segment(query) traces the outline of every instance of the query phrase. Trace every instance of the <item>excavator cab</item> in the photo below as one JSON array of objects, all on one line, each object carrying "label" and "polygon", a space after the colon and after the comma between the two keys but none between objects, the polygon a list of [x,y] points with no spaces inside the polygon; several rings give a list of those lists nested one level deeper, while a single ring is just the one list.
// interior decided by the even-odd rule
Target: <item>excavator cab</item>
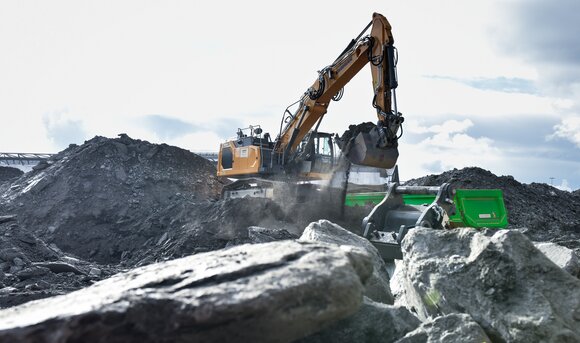
[{"label": "excavator cab", "polygon": [[307,178],[316,179],[323,179],[327,178],[333,170],[336,164],[335,148],[332,134],[316,131],[312,131],[306,135],[297,148],[295,161],[294,165],[298,164],[300,169],[300,174]]}]

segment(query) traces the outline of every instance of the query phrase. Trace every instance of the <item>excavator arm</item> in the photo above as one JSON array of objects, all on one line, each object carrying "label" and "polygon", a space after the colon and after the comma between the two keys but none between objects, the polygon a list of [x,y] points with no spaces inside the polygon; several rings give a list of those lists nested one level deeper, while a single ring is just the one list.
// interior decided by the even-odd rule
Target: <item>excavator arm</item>
[{"label": "excavator arm", "polygon": [[[355,134],[341,147],[346,156],[354,163],[389,168],[396,163],[398,133],[403,117],[397,112],[395,90],[397,86],[395,50],[393,46],[394,41],[389,23],[385,17],[374,12],[372,21],[332,64],[320,70],[317,79],[301,98],[297,109],[294,114],[289,116],[287,124],[280,133],[276,142],[275,151],[283,156],[285,162],[291,160],[298,145],[310,130],[321,121],[327,110],[331,100],[338,100],[342,95],[342,89],[354,76],[368,64],[370,64],[373,83],[373,106],[376,110],[378,119],[376,128],[360,137]],[[370,35],[361,37],[371,25]]]}]

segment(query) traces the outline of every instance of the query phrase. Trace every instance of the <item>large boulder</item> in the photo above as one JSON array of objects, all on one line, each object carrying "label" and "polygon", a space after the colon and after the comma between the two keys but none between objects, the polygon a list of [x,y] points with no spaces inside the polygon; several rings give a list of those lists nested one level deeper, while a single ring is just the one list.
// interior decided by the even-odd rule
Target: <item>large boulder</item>
[{"label": "large boulder", "polygon": [[449,314],[424,323],[417,329],[407,334],[401,339],[396,341],[396,343],[427,343],[450,342],[475,343],[490,343],[491,341],[482,328],[467,314]]},{"label": "large boulder", "polygon": [[300,239],[303,241],[312,241],[354,246],[361,248],[368,252],[372,258],[373,266],[373,273],[366,284],[365,295],[372,300],[388,304],[393,304],[394,300],[389,285],[389,278],[384,260],[382,259],[377,250],[370,242],[370,241],[347,230],[338,225],[327,220],[320,220],[310,224],[304,231]]},{"label": "large boulder", "polygon": [[353,314],[357,311],[363,299],[364,283],[372,272],[372,265],[365,251],[351,247],[340,247],[319,243],[286,241],[252,245],[244,245],[146,266],[118,275],[87,288],[65,295],[37,301],[0,311],[0,342],[289,342],[320,330],[324,326]]},{"label": "large boulder", "polygon": [[322,331],[298,341],[300,343],[324,343],[328,342],[339,343],[349,343],[353,342],[362,343],[383,343],[394,342],[401,338],[406,334],[416,329],[421,323],[409,310],[404,307],[389,305],[373,301],[365,296],[364,302],[357,313],[349,317],[339,321]]},{"label": "large boulder", "polygon": [[418,228],[410,231],[405,238],[402,245],[404,261],[407,303],[414,307],[422,319],[454,313],[467,313],[479,324],[493,341],[522,342],[580,342],[580,281],[558,267],[542,253],[520,232],[508,230],[495,231],[491,230],[476,231],[472,229],[436,230]]}]

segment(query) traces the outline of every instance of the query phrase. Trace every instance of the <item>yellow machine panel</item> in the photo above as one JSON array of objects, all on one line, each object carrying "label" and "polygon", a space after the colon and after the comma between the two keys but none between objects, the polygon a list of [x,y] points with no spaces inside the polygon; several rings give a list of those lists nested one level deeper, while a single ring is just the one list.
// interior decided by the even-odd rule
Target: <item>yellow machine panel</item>
[{"label": "yellow machine panel", "polygon": [[218,157],[218,162],[217,175],[225,177],[232,176],[259,174],[261,162],[260,146],[252,146],[236,147],[233,141],[222,143]]}]

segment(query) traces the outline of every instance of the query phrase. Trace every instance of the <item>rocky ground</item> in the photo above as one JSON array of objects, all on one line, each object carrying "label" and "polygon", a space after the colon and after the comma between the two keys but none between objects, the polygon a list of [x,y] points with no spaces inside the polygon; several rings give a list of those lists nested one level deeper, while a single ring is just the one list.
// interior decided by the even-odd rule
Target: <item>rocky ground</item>
[{"label": "rocky ground", "polygon": [[457,188],[501,189],[508,212],[510,228],[525,228],[524,234],[534,241],[551,241],[575,249],[580,249],[580,189],[573,192],[563,191],[549,185],[536,183],[526,184],[520,183],[511,176],[497,176],[486,170],[474,167],[459,170],[455,169],[438,175],[431,175],[416,179],[410,180],[405,184],[412,185],[425,185],[433,186],[448,182],[452,183]]},{"label": "rocky ground", "polygon": [[61,342],[135,341],[150,342],[210,341],[273,342],[506,342],[535,341],[580,342],[580,267],[576,253],[580,252],[580,194],[564,192],[544,184],[522,184],[508,176],[498,176],[479,168],[464,168],[409,181],[408,184],[435,185],[450,181],[458,188],[500,188],[504,192],[511,230],[412,230],[403,243],[404,258],[391,278],[372,244],[351,232],[358,232],[362,214],[350,209],[342,216],[335,192],[312,203],[279,204],[267,199],[218,199],[225,180],[216,178],[214,164],[190,152],[167,145],[158,145],[121,135],[115,139],[96,137],[79,146],[73,145],[22,176],[0,166],[0,309],[0,341]]}]

